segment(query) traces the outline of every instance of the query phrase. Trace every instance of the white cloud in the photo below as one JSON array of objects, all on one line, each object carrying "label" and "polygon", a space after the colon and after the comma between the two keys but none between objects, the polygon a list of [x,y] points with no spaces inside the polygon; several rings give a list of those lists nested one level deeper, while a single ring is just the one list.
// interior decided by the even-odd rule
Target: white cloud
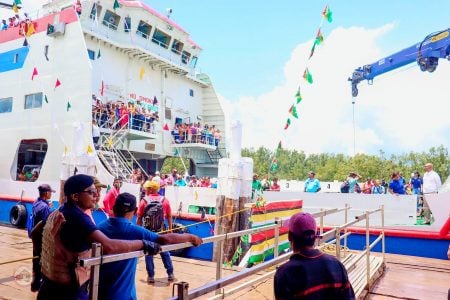
[{"label": "white cloud", "polygon": [[[302,150],[308,153],[328,152],[353,154],[352,99],[350,85],[347,79],[355,68],[372,63],[392,53],[384,53],[378,43],[386,33],[396,28],[392,23],[376,29],[368,29],[357,27],[334,29],[325,39],[325,43],[317,49],[312,59],[307,62],[312,41],[300,44],[294,49],[284,68],[285,79],[282,85],[276,86],[269,92],[262,95],[249,96],[231,100],[221,98],[228,120],[240,120],[243,125],[243,147],[255,147],[264,146],[274,150],[280,139],[286,148]],[[394,71],[376,78],[372,86],[368,87],[366,81],[359,84],[360,92],[355,105],[356,133],[356,152],[375,153],[380,149],[389,152],[419,151],[442,144],[448,147],[450,140],[450,116],[447,103],[450,99],[450,88],[447,82],[450,74],[450,64],[442,59],[438,68],[434,73],[424,73],[414,64],[407,68]],[[282,130],[289,115],[288,110],[295,100],[294,94],[300,82],[303,100],[296,108],[300,116],[298,120],[291,118],[292,123],[288,130]],[[307,63],[315,83],[310,85],[301,78]],[[404,45],[400,50],[411,45]]]}]

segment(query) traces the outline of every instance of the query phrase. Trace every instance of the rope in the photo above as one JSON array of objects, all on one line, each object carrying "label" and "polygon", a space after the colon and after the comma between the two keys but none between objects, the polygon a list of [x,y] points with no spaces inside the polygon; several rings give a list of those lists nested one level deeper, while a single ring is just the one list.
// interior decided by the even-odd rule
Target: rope
[{"label": "rope", "polygon": [[18,262],[32,259],[39,258],[39,256],[34,256],[32,257],[23,258],[19,259],[13,260],[2,262],[0,262],[0,265],[4,265],[6,264]]},{"label": "rope", "polygon": [[[252,209],[250,208],[244,208],[244,209],[236,211],[232,213],[227,214],[222,216],[216,217],[216,220],[219,220],[225,217],[228,217],[238,213],[240,213]],[[182,228],[186,228],[199,225],[200,224],[208,222],[210,223],[210,221],[208,217],[206,220],[191,224],[180,227]],[[159,234],[171,232],[175,229],[167,229],[169,230],[165,230],[157,232]]]}]

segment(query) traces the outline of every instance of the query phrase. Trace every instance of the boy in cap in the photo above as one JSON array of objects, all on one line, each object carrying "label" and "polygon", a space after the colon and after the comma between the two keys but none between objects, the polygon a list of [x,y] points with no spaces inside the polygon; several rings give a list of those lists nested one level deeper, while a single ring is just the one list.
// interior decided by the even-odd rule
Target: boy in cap
[{"label": "boy in cap", "polygon": [[46,221],[51,211],[51,206],[49,200],[51,199],[52,193],[55,193],[55,189],[54,191],[49,184],[43,184],[38,187],[39,195],[38,199],[33,203],[32,210],[32,220],[33,224],[29,224],[32,229],[30,233],[33,245],[33,257],[32,261],[33,265],[33,276],[31,286],[31,291],[34,292],[38,291],[41,285],[42,277],[40,262],[40,258],[42,249],[42,232]]},{"label": "boy in cap", "polygon": [[284,264],[277,269],[274,279],[274,290],[276,299],[355,299],[354,291],[348,279],[347,272],[342,263],[335,257],[322,252],[314,247],[316,236],[316,223],[313,216],[308,213],[301,212],[292,216],[288,222],[289,231],[288,236],[293,253],[289,261]]},{"label": "boy in cap", "polygon": [[88,299],[89,269],[77,265],[78,258],[88,258],[92,243],[100,243],[103,248],[103,254],[123,253],[140,250],[153,255],[158,252],[159,245],[145,239],[127,240],[114,240],[109,238],[99,230],[85,211],[95,207],[95,196],[97,192],[94,185],[93,177],[83,174],[78,174],[68,178],[64,185],[64,193],[67,200],[61,207],[50,214],[44,227],[41,260],[41,268],[43,276],[43,281],[36,299]]},{"label": "boy in cap", "polygon": [[[190,242],[196,246],[200,245],[203,241],[198,237],[191,234],[179,234],[171,233],[160,235],[133,224],[131,221],[136,212],[136,198],[132,195],[128,193],[122,193],[117,197],[113,209],[114,213],[114,217],[103,222],[99,225],[99,229],[106,235],[111,238],[118,239],[143,239],[155,242],[159,244],[173,244],[186,242]],[[100,273],[99,290],[99,299],[121,300],[122,299],[136,299],[135,275],[138,258],[130,259],[102,265]]]}]

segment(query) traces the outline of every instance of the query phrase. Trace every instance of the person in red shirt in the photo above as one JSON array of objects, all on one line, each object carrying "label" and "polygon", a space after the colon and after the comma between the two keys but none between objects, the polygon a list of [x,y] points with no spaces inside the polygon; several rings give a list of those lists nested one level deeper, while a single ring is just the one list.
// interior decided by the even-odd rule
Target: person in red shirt
[{"label": "person in red shirt", "polygon": [[[155,201],[160,201],[162,205],[164,216],[165,221],[167,221],[168,227],[169,232],[172,228],[172,223],[171,208],[169,200],[165,196],[161,196],[158,192],[160,188],[159,183],[154,181],[146,181],[143,186],[145,190],[145,195],[143,199],[141,199],[137,212],[137,225],[143,226],[143,222],[144,212],[146,207],[150,202]],[[168,275],[168,281],[170,282],[175,280],[173,267],[169,252],[161,252],[160,255]],[[147,283],[152,284],[155,282],[155,270],[154,265],[153,256],[145,256],[146,268],[148,275],[147,279]]]},{"label": "person in red shirt", "polygon": [[105,197],[103,201],[104,210],[109,216],[113,216],[113,205],[114,207],[116,197],[120,194],[120,189],[123,183],[122,178],[119,177],[114,179],[113,186],[108,192]]},{"label": "person in red shirt", "polygon": [[367,194],[371,194],[372,189],[373,185],[373,183],[370,177],[368,177],[366,182],[363,185],[362,189],[362,193]]},{"label": "person in red shirt", "polygon": [[270,188],[271,191],[280,191],[280,185],[278,183],[278,178],[276,177],[275,176],[272,180],[272,184]]}]

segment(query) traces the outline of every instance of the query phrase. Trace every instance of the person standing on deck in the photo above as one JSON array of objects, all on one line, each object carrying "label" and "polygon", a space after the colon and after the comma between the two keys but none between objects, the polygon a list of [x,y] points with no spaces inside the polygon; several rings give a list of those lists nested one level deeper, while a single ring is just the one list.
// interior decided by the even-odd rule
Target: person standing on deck
[{"label": "person standing on deck", "polygon": [[[166,229],[170,231],[172,228],[172,222],[171,209],[169,201],[167,198],[158,194],[159,188],[160,188],[159,183],[152,181],[146,181],[143,186],[145,190],[145,195],[143,199],[141,199],[137,212],[137,225],[140,225],[153,232],[158,233]],[[168,281],[170,282],[175,280],[173,266],[169,252],[161,252],[160,255],[168,276]],[[145,256],[146,268],[148,274],[147,283],[152,284],[155,282],[154,275],[155,277],[155,272],[153,256]]]},{"label": "person standing on deck", "polygon": [[348,278],[347,272],[343,264],[335,257],[314,248],[316,236],[316,223],[314,217],[308,213],[301,212],[292,216],[286,226],[289,228],[288,237],[293,253],[288,262],[279,267],[276,272],[274,278],[274,289],[275,299],[279,300],[292,299],[355,299],[355,295]]},{"label": "person standing on deck", "polygon": [[42,246],[42,235],[44,226],[51,211],[51,205],[50,201],[52,194],[56,192],[47,184],[43,184],[38,187],[39,196],[32,206],[33,224],[31,224],[32,229],[30,235],[33,245],[33,257],[32,261],[33,265],[33,276],[31,284],[31,292],[37,292],[41,285],[42,280],[41,265],[40,265]]},{"label": "person standing on deck", "polygon": [[114,179],[113,186],[108,192],[105,197],[103,201],[104,209],[105,213],[106,213],[110,216],[114,215],[113,214],[112,208],[113,208],[116,197],[119,195],[121,186],[122,186],[123,182],[121,177],[118,177]]},{"label": "person standing on deck", "polygon": [[371,194],[372,192],[373,182],[370,177],[367,177],[367,181],[363,184],[362,191],[362,193],[367,194]]},{"label": "person standing on deck", "polygon": [[[183,234],[169,233],[161,235],[147,230],[142,227],[134,225],[131,221],[137,210],[137,204],[136,197],[128,193],[121,193],[116,199],[113,209],[114,217],[102,222],[97,228],[110,238],[127,240],[132,239],[145,239],[163,245],[190,242],[196,246],[202,244],[202,239],[194,235],[187,233]],[[138,261],[138,257],[102,265],[100,271],[99,290],[98,299],[116,300],[129,299],[137,300],[135,281],[136,266]]]},{"label": "person standing on deck", "polygon": [[[423,193],[424,195],[434,193],[438,193],[438,191],[442,184],[441,181],[440,177],[433,169],[433,164],[431,163],[427,163],[424,165],[425,171],[425,172],[423,176]],[[431,222],[431,214],[428,203],[427,204],[426,198],[424,198],[423,209],[424,219],[425,219],[423,224],[430,224]]]},{"label": "person standing on deck", "polygon": [[389,193],[397,195],[404,195],[405,193],[405,191],[403,183],[404,181],[401,180],[399,172],[394,172],[391,176],[391,180],[389,184]]},{"label": "person standing on deck", "polygon": [[309,172],[308,173],[308,179],[305,181],[304,186],[304,192],[312,193],[316,193],[320,191],[321,190],[320,181],[316,178],[315,177],[315,172],[311,171]]},{"label": "person standing on deck", "polygon": [[363,177],[358,174],[359,173],[354,172],[350,172],[349,175],[346,180],[348,182],[349,186],[349,193],[355,193],[355,188],[357,184],[358,179],[360,179]]}]

